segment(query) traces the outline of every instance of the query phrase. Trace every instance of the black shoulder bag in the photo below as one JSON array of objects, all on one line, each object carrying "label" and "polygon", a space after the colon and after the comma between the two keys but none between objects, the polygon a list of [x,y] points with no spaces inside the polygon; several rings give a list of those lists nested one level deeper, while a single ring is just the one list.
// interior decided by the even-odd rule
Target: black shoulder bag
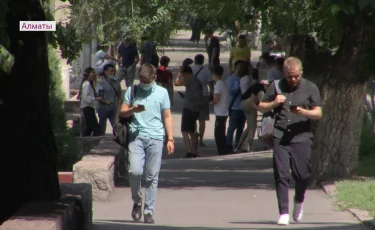
[{"label": "black shoulder bag", "polygon": [[[121,108],[119,108],[118,113],[117,119],[113,127],[113,131],[114,139],[113,139],[116,143],[125,148],[127,148],[129,143],[129,125],[132,119],[132,116],[128,117],[120,117],[119,114]],[[130,95],[130,103],[129,107],[133,105],[133,101],[136,94],[137,88],[138,87],[134,85],[127,90],[131,90]]]}]

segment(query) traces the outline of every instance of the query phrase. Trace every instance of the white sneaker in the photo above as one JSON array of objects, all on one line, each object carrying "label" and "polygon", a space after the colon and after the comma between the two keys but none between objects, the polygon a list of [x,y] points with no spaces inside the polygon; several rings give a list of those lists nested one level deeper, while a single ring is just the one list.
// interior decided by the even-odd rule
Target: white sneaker
[{"label": "white sneaker", "polygon": [[293,216],[293,220],[296,222],[300,222],[298,221],[302,220],[303,214],[303,203],[296,203],[295,201],[294,205]]},{"label": "white sneaker", "polygon": [[284,214],[280,215],[280,216],[277,222],[278,225],[289,225],[289,222],[290,218],[289,214]]}]

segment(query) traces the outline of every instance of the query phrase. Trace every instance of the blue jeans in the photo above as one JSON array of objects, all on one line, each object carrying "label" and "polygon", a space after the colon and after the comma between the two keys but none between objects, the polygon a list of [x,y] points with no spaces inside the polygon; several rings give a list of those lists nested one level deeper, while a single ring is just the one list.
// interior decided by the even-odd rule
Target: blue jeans
[{"label": "blue jeans", "polygon": [[236,130],[235,142],[235,146],[237,145],[240,139],[243,132],[244,127],[246,122],[246,118],[245,113],[241,110],[232,110],[229,115],[229,125],[227,131],[227,138],[226,140],[228,148],[233,148],[233,139],[234,133]]},{"label": "blue jeans", "polygon": [[113,127],[116,117],[117,108],[99,108],[98,111],[99,121],[100,131],[100,135],[105,135],[106,131],[107,123],[107,119],[109,120],[112,127]]},{"label": "blue jeans", "polygon": [[145,172],[145,182],[146,190],[145,197],[144,214],[153,214],[154,210],[155,202],[157,194],[158,178],[162,159],[163,141],[150,138],[151,137],[130,137],[129,150],[129,179],[132,195],[132,199],[135,204],[139,204],[142,202],[141,181],[143,175]]}]

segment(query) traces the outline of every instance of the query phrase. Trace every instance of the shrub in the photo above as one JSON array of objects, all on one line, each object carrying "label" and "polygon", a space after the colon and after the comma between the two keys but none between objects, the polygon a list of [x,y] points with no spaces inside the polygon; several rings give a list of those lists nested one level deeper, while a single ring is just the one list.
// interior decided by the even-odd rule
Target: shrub
[{"label": "shrub", "polygon": [[48,48],[48,55],[50,75],[50,86],[49,90],[50,106],[51,121],[53,130],[55,137],[56,144],[58,156],[58,171],[72,171],[72,165],[79,160],[79,152],[75,137],[73,133],[69,130],[67,126],[65,113],[64,109],[64,105],[65,95],[62,89],[62,82],[60,62],[53,48],[50,45]]},{"label": "shrub", "polygon": [[368,157],[375,157],[375,135],[373,131],[373,127],[372,124],[368,123],[364,123],[362,126],[361,137],[359,151],[359,157],[362,159]]}]

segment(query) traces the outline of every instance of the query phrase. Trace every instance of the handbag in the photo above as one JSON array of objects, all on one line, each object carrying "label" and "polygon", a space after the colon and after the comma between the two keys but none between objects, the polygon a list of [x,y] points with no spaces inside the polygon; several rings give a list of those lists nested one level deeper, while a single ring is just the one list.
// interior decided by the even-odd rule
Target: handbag
[{"label": "handbag", "polygon": [[[121,146],[125,148],[127,148],[129,143],[129,132],[130,128],[129,126],[132,119],[132,116],[128,117],[123,117],[117,116],[118,119],[115,122],[113,128],[114,141]],[[127,90],[131,90],[130,95],[130,106],[134,105],[133,104],[133,101],[136,94],[137,88],[138,87],[134,85]],[[118,114],[119,116],[120,107],[118,110]]]},{"label": "handbag", "polygon": [[[264,114],[261,121],[259,123],[257,128],[258,138],[260,140],[269,148],[273,149],[273,139],[274,127],[277,114],[273,111]],[[276,92],[276,96],[281,93],[281,91],[279,85],[280,80],[276,80],[274,81]]]}]

